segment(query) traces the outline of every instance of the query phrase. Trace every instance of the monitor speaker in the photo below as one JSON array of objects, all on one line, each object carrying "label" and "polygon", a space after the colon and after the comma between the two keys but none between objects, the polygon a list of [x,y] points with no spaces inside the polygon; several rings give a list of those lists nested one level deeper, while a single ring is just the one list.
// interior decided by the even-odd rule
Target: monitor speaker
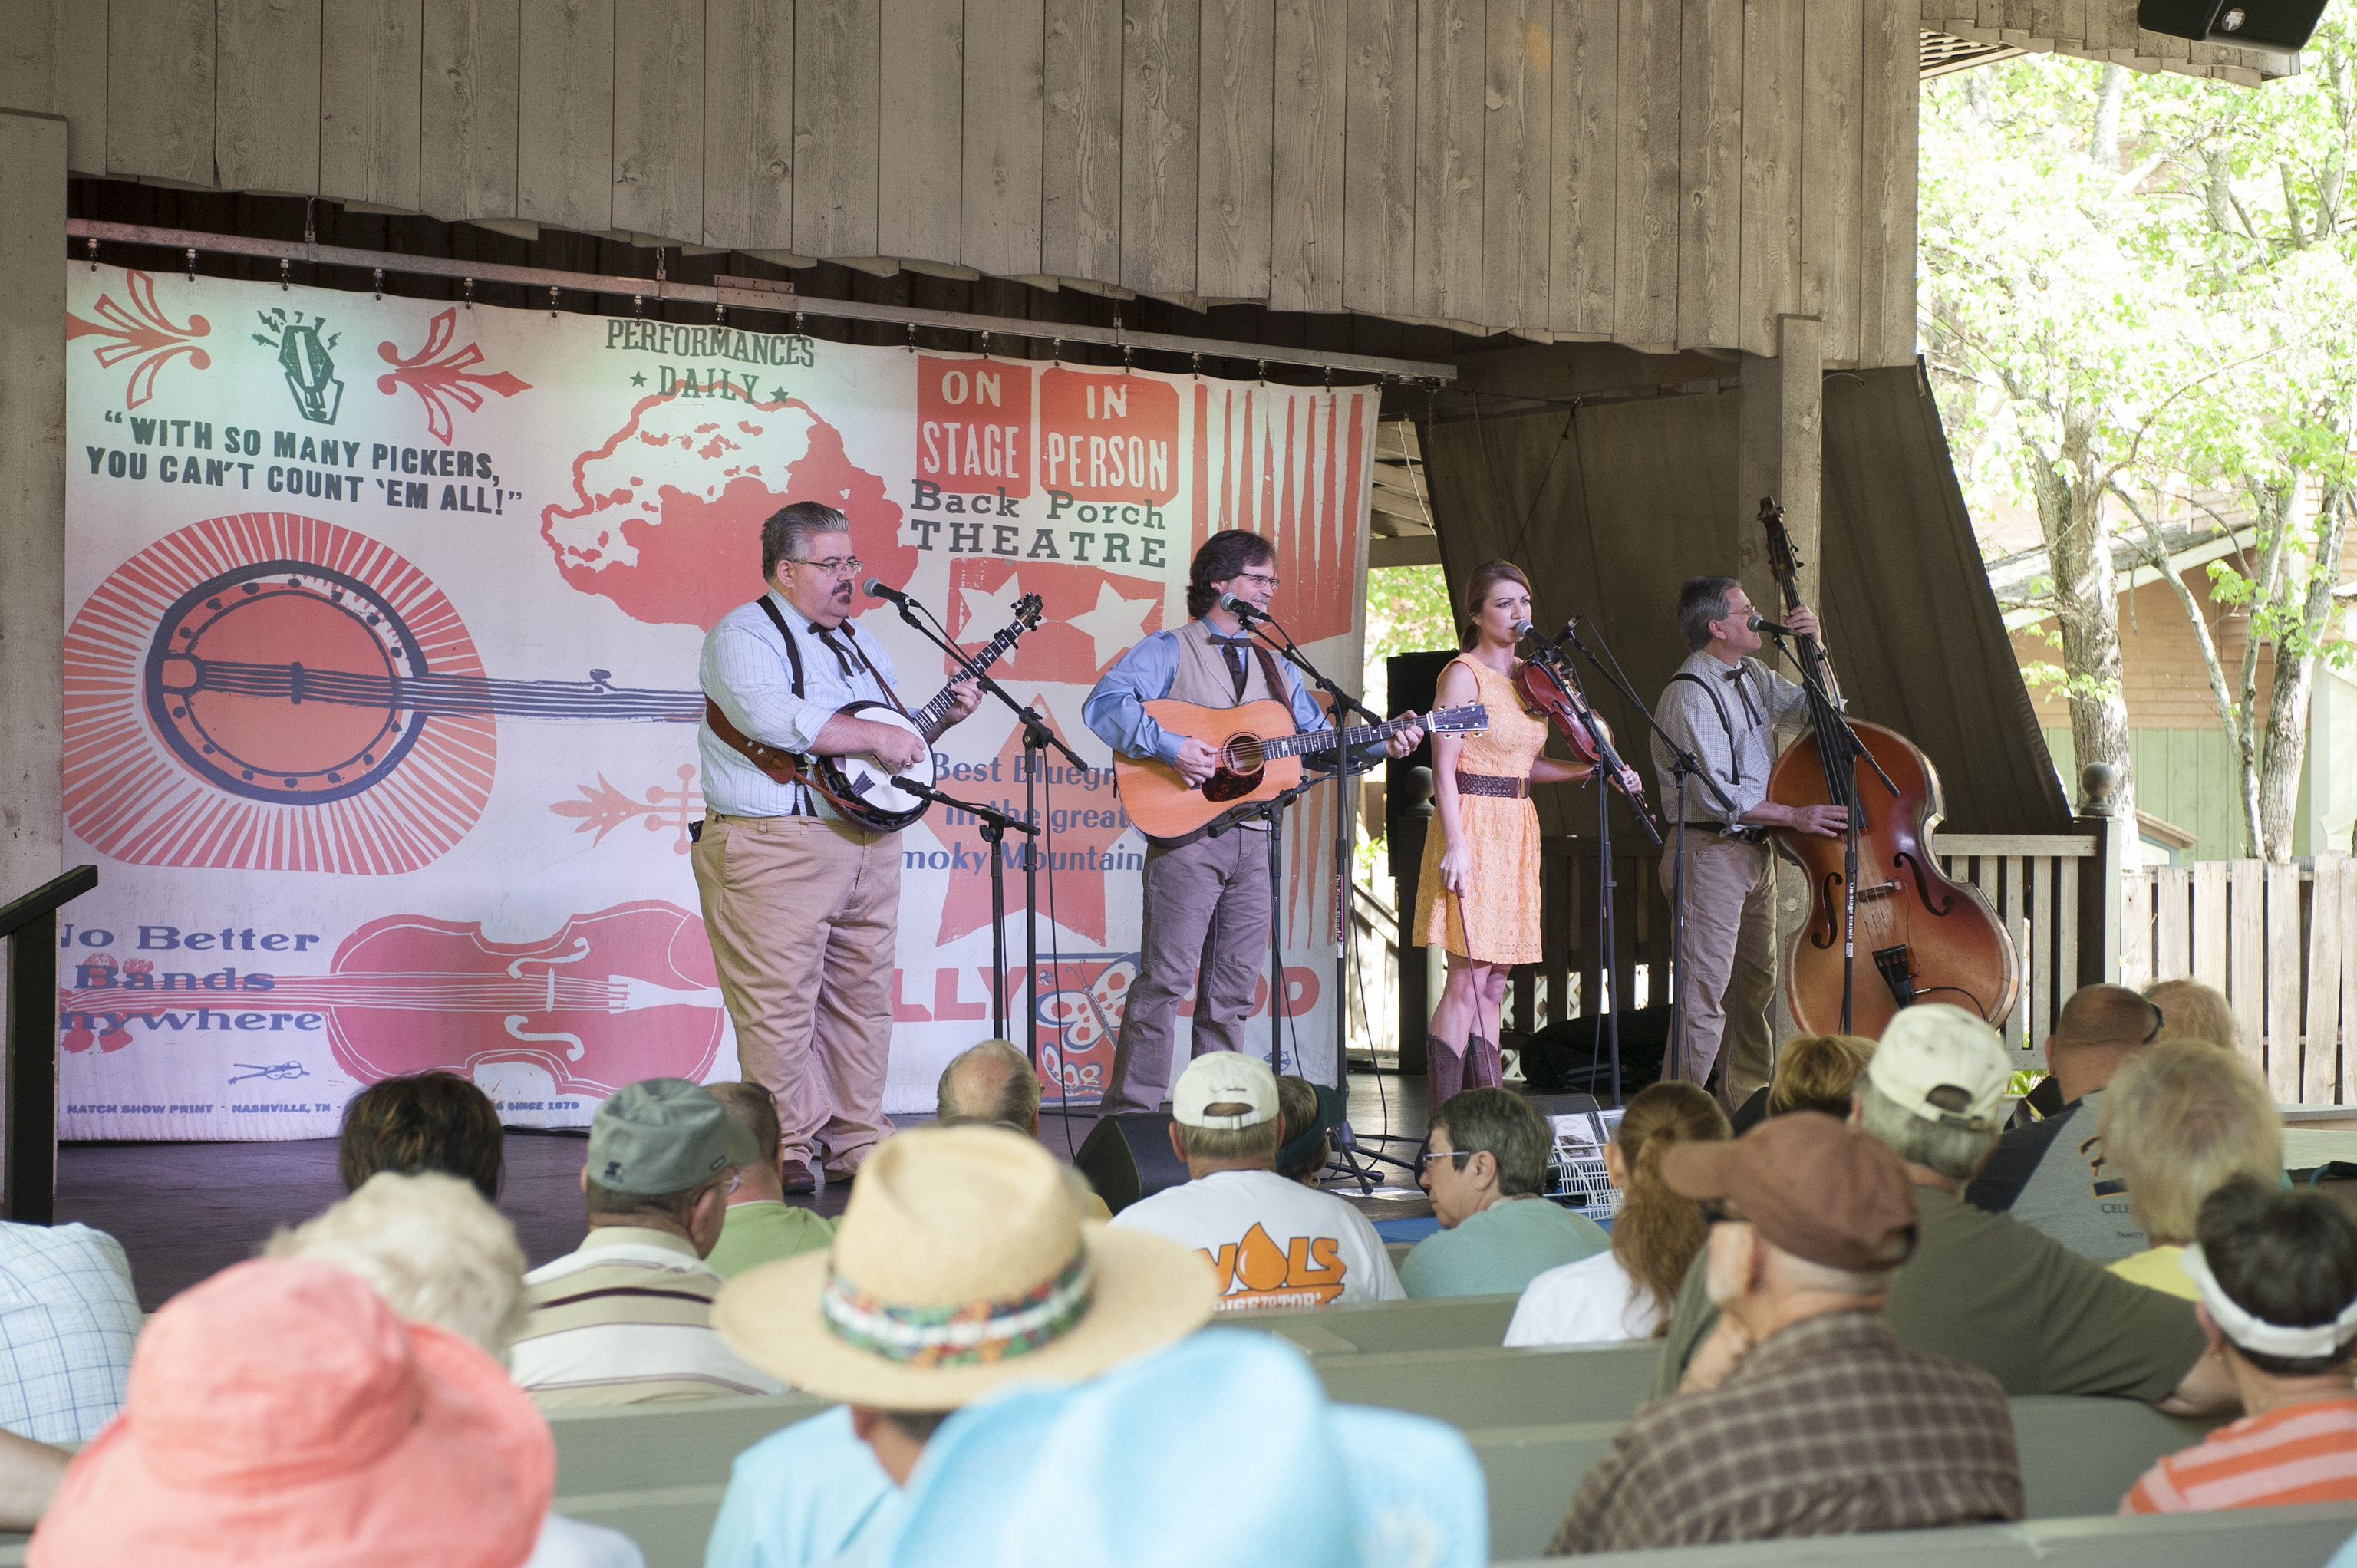
[{"label": "monitor speaker", "polygon": [[2309,40],[2324,9],[2325,0],[2139,0],[2136,23],[2144,29],[2196,41],[2281,53],[2296,51]]},{"label": "monitor speaker", "polygon": [[1144,1197],[1189,1180],[1187,1167],[1172,1150],[1168,1131],[1174,1118],[1166,1113],[1122,1113],[1100,1118],[1074,1157],[1075,1166],[1087,1177],[1111,1210],[1116,1214]]}]

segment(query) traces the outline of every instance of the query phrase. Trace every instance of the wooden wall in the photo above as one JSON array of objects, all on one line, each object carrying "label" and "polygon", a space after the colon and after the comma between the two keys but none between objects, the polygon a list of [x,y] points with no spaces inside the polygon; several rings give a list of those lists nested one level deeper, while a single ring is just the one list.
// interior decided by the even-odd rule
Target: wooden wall
[{"label": "wooden wall", "polygon": [[33,49],[0,65],[0,105],[65,115],[74,171],[196,187],[312,196],[457,220],[528,222],[657,242],[1027,279],[1200,303],[1244,299],[1286,311],[1353,312],[1550,338],[1777,354],[1779,316],[1820,317],[1828,361],[1884,366],[1913,355],[1918,0],[16,0]]}]

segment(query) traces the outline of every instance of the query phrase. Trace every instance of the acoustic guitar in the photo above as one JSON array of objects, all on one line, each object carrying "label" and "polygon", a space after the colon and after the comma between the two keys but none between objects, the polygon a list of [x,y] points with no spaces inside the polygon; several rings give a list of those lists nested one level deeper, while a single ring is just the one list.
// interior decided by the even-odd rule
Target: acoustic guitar
[{"label": "acoustic guitar", "polygon": [[1208,707],[1171,699],[1144,702],[1143,708],[1167,732],[1203,742],[1220,752],[1219,768],[1202,786],[1189,786],[1166,763],[1115,755],[1113,768],[1125,811],[1146,836],[1159,841],[1182,841],[1239,808],[1276,796],[1299,783],[1303,756],[1340,746],[1358,747],[1419,725],[1431,734],[1480,735],[1489,727],[1486,708],[1478,703],[1398,717],[1379,725],[1296,733],[1293,712],[1285,703],[1265,699],[1232,707]]}]

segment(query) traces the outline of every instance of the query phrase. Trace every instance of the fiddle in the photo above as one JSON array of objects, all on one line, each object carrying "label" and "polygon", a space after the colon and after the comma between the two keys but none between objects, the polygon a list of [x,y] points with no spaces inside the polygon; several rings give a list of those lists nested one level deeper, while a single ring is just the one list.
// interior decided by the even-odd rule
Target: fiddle
[{"label": "fiddle", "polygon": [[[1545,717],[1568,744],[1576,756],[1590,767],[1592,779],[1602,779],[1609,766],[1607,750],[1614,751],[1609,762],[1620,762],[1609,725],[1593,711],[1567,672],[1556,671],[1546,651],[1518,663],[1512,679],[1529,713]],[[1630,765],[1620,762],[1616,782],[1633,811],[1651,822],[1651,813],[1645,804],[1641,777]]]}]

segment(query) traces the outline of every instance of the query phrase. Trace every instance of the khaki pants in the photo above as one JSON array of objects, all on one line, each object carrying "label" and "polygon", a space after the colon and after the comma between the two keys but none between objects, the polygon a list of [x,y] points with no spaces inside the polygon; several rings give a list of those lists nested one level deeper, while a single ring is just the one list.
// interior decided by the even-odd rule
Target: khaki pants
[{"label": "khaki pants", "polygon": [[[1684,920],[1676,983],[1682,1040],[1674,1040],[1665,1076],[1700,1084],[1707,1082],[1715,1061],[1720,1065],[1717,1096],[1730,1114],[1769,1080],[1771,1042],[1767,1011],[1774,996],[1776,922],[1772,851],[1689,826],[1685,833]],[[1674,898],[1676,856],[1665,854],[1660,865],[1663,893]]]},{"label": "khaki pants", "polygon": [[1268,961],[1272,909],[1266,832],[1239,829],[1179,846],[1150,845],[1141,875],[1143,908],[1139,974],[1126,999],[1114,1061],[1100,1113],[1155,1112],[1167,1096],[1173,1074],[1171,1037],[1178,1002],[1196,979],[1190,1057],[1215,1051],[1246,1051],[1244,1028],[1259,976]]},{"label": "khaki pants", "polygon": [[880,1109],[892,1026],[890,983],[895,961],[901,863],[899,835],[867,833],[829,818],[782,816],[708,819],[691,855],[724,997],[736,1029],[742,1078],[769,1090],[780,1118],[783,1158],[812,1163],[816,1144],[826,1144],[826,1167],[837,1176],[856,1170],[872,1146],[894,1129]]}]

